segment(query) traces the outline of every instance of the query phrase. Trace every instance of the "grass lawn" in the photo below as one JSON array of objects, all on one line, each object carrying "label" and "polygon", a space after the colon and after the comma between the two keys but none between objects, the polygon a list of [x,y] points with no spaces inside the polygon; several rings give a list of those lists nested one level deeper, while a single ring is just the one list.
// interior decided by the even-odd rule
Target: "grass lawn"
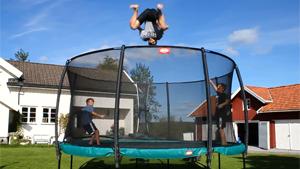
[{"label": "grass lawn", "polygon": [[[55,150],[53,146],[42,146],[39,145],[35,146],[0,146],[0,169],[53,169],[57,168],[57,161],[55,155]],[[279,154],[281,155],[269,154],[254,154],[250,153],[247,159],[247,168],[252,169],[275,169],[299,169],[300,155],[287,155]],[[113,158],[92,158],[74,157],[73,164],[73,169],[105,169],[114,168]],[[242,168],[242,160],[241,156],[221,156],[222,162],[222,169],[237,169]],[[170,168],[173,169],[199,168],[200,169],[204,168],[203,164],[205,164],[205,156],[196,164],[197,165],[188,163],[182,160],[170,160],[171,165]],[[166,160],[151,160],[146,163],[139,163],[137,168],[150,169],[167,168]],[[135,160],[131,159],[124,158],[121,165],[122,169],[136,169]],[[69,167],[70,156],[63,154],[61,169],[68,169]],[[218,168],[217,154],[214,154],[213,159],[213,168]]]}]

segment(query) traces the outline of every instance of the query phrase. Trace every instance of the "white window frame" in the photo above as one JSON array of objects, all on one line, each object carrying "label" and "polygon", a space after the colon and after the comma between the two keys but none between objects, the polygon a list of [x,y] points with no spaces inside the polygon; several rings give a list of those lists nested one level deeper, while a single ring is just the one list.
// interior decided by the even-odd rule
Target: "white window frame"
[{"label": "white window frame", "polygon": [[[54,107],[42,107],[42,124],[54,124],[55,122],[56,121],[52,122],[51,121],[51,111],[54,110],[55,110],[54,114],[55,116],[56,108]],[[44,122],[44,109],[48,109],[47,116],[47,122]],[[55,121],[55,117],[54,115],[54,119]]]},{"label": "white window frame", "polygon": [[[35,106],[21,106],[21,112],[22,116],[21,121],[22,124],[36,124],[37,122],[37,107]],[[31,116],[30,118],[31,111],[30,111],[33,107],[35,110],[35,115],[34,120],[35,118],[34,122],[31,122],[30,120]],[[23,122],[23,108],[27,108],[27,115],[26,119],[27,118],[26,122]]]}]

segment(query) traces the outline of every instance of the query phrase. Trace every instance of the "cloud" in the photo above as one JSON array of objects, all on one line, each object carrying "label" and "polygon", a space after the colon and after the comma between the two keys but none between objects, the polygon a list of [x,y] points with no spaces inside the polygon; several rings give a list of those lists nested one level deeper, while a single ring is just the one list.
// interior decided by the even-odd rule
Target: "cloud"
[{"label": "cloud", "polygon": [[258,29],[256,28],[250,28],[248,29],[244,29],[233,31],[228,37],[229,42],[235,44],[252,44],[257,42],[258,38]]},{"label": "cloud", "polygon": [[30,29],[26,31],[12,35],[11,37],[10,35],[10,39],[13,39],[21,37],[25,35],[31,34],[31,33],[43,31],[48,30],[48,28],[40,27],[41,28],[36,28]]},{"label": "cloud", "polygon": [[38,61],[40,62],[44,62],[44,63],[48,61],[50,59],[46,56],[42,56],[40,57],[39,57]]},{"label": "cloud", "polygon": [[20,2],[24,3],[22,4],[27,4],[28,6],[32,6],[40,4],[45,4],[43,3],[49,2],[49,4],[45,5],[47,7],[42,8],[37,14],[30,18],[29,19],[24,25],[24,31],[20,33],[17,33],[11,36],[10,35],[10,39],[13,39],[36,32],[44,31],[49,29],[47,25],[47,27],[42,23],[47,23],[47,21],[46,19],[49,15],[52,9],[64,2],[67,0],[56,1],[44,0],[21,0]]},{"label": "cloud", "polygon": [[31,27],[39,24],[42,20],[48,16],[48,12],[44,12],[40,13],[29,20],[24,26],[27,27]]},{"label": "cloud", "polygon": [[232,47],[228,47],[224,50],[224,54],[225,53],[232,56],[238,56],[239,54],[239,52],[235,49]]},{"label": "cloud", "polygon": [[47,2],[51,0],[21,0],[19,1],[24,4],[21,5],[25,5],[30,7],[33,6],[42,4]]}]

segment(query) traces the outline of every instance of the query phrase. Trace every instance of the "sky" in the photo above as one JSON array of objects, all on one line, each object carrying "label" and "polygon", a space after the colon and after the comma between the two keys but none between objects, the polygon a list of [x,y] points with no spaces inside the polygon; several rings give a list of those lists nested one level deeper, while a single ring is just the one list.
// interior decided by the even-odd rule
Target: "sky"
[{"label": "sky", "polygon": [[164,12],[169,28],[165,33],[163,38],[159,41],[158,45],[173,45],[188,46],[208,49],[223,53],[235,60],[241,72],[244,84],[253,86],[272,87],[300,83],[300,25],[299,0],[293,0],[286,1],[280,0],[233,0],[229,1],[223,0],[191,0],[187,1],[179,0],[170,0],[152,1],[148,0],[140,1],[112,0],[108,1],[90,0],[0,0],[1,15],[0,56],[5,59],[14,58],[14,53],[20,49],[29,52],[29,61],[34,62],[56,64],[64,64],[66,60],[81,53],[98,49],[126,45],[147,45],[139,38],[138,32],[129,29],[129,20],[132,14],[129,5],[133,3],[140,3],[140,11],[146,8],[153,8],[158,2],[162,2],[165,6]]}]

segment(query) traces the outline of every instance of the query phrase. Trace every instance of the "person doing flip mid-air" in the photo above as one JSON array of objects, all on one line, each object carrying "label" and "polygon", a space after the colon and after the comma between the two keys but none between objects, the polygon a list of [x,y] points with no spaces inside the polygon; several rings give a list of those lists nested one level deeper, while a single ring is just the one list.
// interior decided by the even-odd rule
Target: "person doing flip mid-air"
[{"label": "person doing flip mid-air", "polygon": [[[137,4],[133,4],[129,6],[131,7],[129,8],[133,9],[133,14],[130,20],[130,26],[132,30],[138,29],[140,34],[140,36],[144,41],[148,41],[149,46],[150,45],[155,45],[157,44],[157,40],[159,40],[162,38],[164,31],[168,29],[168,25],[166,24],[164,15],[162,14],[163,4],[157,4],[157,9],[152,9],[146,8],[138,17],[138,11],[139,5]],[[141,26],[144,22],[144,29],[141,28]]]}]

